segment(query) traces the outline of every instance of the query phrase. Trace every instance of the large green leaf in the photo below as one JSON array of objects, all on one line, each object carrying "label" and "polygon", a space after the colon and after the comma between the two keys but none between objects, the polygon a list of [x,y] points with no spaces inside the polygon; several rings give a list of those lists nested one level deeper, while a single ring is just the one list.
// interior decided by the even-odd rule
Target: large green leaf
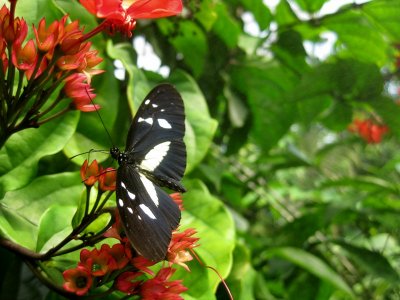
[{"label": "large green leaf", "polygon": [[[235,242],[234,224],[231,216],[222,203],[222,202],[210,194],[204,184],[197,180],[193,181],[184,181],[188,191],[184,196],[184,204],[185,210],[183,211],[181,223],[182,230],[188,228],[195,228],[198,232],[199,242],[200,246],[194,250],[206,265],[216,268],[222,277],[226,277],[232,265],[232,258]],[[212,295],[216,288],[219,282],[218,276],[208,269],[201,265],[197,261],[193,261],[189,265],[192,271],[189,275],[184,269],[178,271],[175,278],[184,278],[184,284],[190,288],[186,293],[196,299],[212,299]]]},{"label": "large green leaf", "polygon": [[[64,173],[60,174],[45,176],[37,178],[24,188],[6,193],[4,198],[1,202],[0,211],[1,215],[0,220],[0,231],[2,236],[28,248],[35,251],[37,247],[38,232],[40,224],[47,224],[52,221],[45,218],[45,221],[41,220],[48,210],[53,211],[53,206],[66,208],[66,211],[70,211],[70,207],[77,207],[80,194],[83,188],[80,177],[78,173]],[[40,229],[41,239],[38,245],[39,248],[44,245],[49,238],[59,230],[60,226],[46,228],[44,227]],[[72,223],[70,218],[66,224],[66,220],[60,215],[62,221],[65,227]],[[57,208],[56,211],[61,214],[62,208]]]},{"label": "large green leaf", "polygon": [[252,112],[252,121],[251,138],[266,151],[273,147],[283,136],[294,122],[296,117],[296,111],[294,106],[287,93],[293,86],[295,79],[291,73],[281,68],[271,66],[265,63],[259,62],[252,64],[250,63],[233,68],[231,73],[232,79],[232,85],[242,93],[247,96],[249,105]]},{"label": "large green leaf", "polygon": [[284,247],[278,248],[272,248],[265,251],[264,254],[268,257],[272,257],[277,256],[281,258],[289,261],[306,270],[312,274],[325,281],[348,294],[348,296],[353,296],[352,290],[342,278],[342,277],[329,267],[324,261],[310,253],[298,248]]},{"label": "large green leaf", "polygon": [[36,173],[37,169],[37,164],[42,157],[56,153],[62,150],[74,132],[78,121],[79,116],[79,112],[70,112],[64,116],[47,123],[41,126],[37,129],[28,129],[12,135],[0,151],[0,198],[5,192],[17,189],[29,183]]},{"label": "large green leaf", "polygon": [[400,39],[400,29],[398,25],[400,21],[400,6],[398,0],[381,0],[379,1],[371,1],[362,7],[362,11],[364,11],[368,17],[370,17],[376,22],[378,26],[382,26],[391,38],[393,42],[398,42]]},{"label": "large green leaf", "polygon": [[353,56],[364,61],[375,63],[382,65],[386,62],[388,45],[376,26],[375,26],[359,12],[352,11],[348,11],[341,14],[335,14],[328,17],[323,20],[323,24],[327,29],[331,30],[337,34],[340,43],[342,43]]},{"label": "large green leaf", "polygon": [[227,7],[223,2],[219,2],[216,6],[215,10],[218,16],[216,22],[214,23],[213,30],[226,45],[226,46],[230,48],[234,48],[237,44],[240,32],[240,28],[237,22],[229,13]]},{"label": "large green leaf", "polygon": [[268,28],[272,19],[272,14],[268,7],[264,3],[264,1],[260,0],[241,0],[241,2],[245,7],[248,10],[253,13],[254,17],[258,24],[258,25],[262,31]]},{"label": "large green leaf", "polygon": [[356,246],[341,240],[337,240],[332,242],[343,248],[356,263],[363,269],[371,275],[376,277],[383,278],[389,282],[395,284],[399,284],[400,277],[398,273],[390,264],[386,257],[383,256],[383,254],[377,251],[373,251],[362,247]]},{"label": "large green leaf", "polygon": [[211,118],[208,110],[207,103],[202,93],[197,84],[192,77],[183,71],[177,70],[170,75],[169,81],[176,86],[177,89],[181,94],[185,104],[186,124],[186,129],[185,142],[187,150],[187,168],[186,172],[190,172],[205,156],[211,144],[215,132],[217,128],[217,122]]},{"label": "large green leaf", "polygon": [[62,206],[57,204],[49,207],[43,214],[39,222],[37,245],[36,246],[36,252],[44,252],[54,247],[60,242],[72,231],[71,220],[76,210],[76,206]]},{"label": "large green leaf", "polygon": [[[249,300],[254,299],[254,287],[257,274],[253,267],[251,263],[251,258],[249,250],[245,245],[241,244],[237,244],[235,248],[234,255],[234,262],[232,268],[232,270],[227,279],[226,282],[236,300]],[[225,292],[222,288],[219,293],[223,294]]]}]

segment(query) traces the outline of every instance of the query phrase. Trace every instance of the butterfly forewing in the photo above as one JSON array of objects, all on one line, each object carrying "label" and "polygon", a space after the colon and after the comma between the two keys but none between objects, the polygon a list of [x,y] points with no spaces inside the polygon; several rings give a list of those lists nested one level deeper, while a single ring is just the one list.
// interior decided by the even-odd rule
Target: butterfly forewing
[{"label": "butterfly forewing", "polygon": [[185,132],[185,119],[183,102],[181,97],[172,85],[162,84],[153,89],[146,97],[140,106],[134,118],[128,134],[126,145],[126,152],[131,152],[132,150],[136,153],[141,154],[145,153],[157,144],[163,141],[174,140],[182,140]]}]

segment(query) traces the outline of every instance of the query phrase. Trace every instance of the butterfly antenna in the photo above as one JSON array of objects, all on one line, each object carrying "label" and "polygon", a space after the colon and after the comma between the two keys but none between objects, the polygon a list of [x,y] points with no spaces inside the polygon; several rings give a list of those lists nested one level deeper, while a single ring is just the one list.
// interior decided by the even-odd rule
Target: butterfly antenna
[{"label": "butterfly antenna", "polygon": [[88,91],[86,87],[85,90],[90,100],[90,101],[94,108],[102,124],[102,125],[106,132],[110,142],[113,147],[114,145],[110,134],[106,127],[104,122],[99,111],[93,101],[93,100]]}]

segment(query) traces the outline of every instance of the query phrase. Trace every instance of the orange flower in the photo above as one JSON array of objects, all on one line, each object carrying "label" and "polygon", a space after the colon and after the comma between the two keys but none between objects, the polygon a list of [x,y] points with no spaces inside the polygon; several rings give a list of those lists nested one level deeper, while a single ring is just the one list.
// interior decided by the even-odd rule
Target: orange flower
[{"label": "orange flower", "polygon": [[198,242],[199,238],[192,236],[197,233],[195,229],[187,229],[183,232],[174,231],[172,234],[172,238],[170,244],[168,248],[167,259],[171,264],[175,263],[180,265],[188,271],[190,271],[188,267],[184,262],[191,261],[193,258],[188,250],[198,246],[196,243]]},{"label": "orange flower", "polygon": [[113,168],[107,168],[101,170],[99,178],[99,189],[102,191],[114,191],[116,187],[116,170]]},{"label": "orange flower", "polygon": [[93,281],[93,279],[90,274],[90,273],[86,268],[82,266],[78,266],[78,267],[74,269],[70,269],[63,272],[63,275],[65,282],[63,285],[64,289],[77,295],[81,296],[87,293],[91,286]]},{"label": "orange flower", "polygon": [[377,124],[375,123],[371,120],[370,119],[364,120],[355,119],[352,124],[349,125],[348,130],[351,132],[355,132],[359,134],[361,138],[365,140],[367,143],[374,144],[380,143],[382,140],[383,135],[387,133],[389,130],[388,126],[384,125]]},{"label": "orange flower", "polygon": [[35,68],[38,58],[36,47],[33,40],[29,40],[25,45],[23,48],[21,44],[19,44],[15,43],[13,47],[12,56],[12,61],[15,67],[19,69],[20,70],[30,70]]},{"label": "orange flower", "polygon": [[80,171],[82,180],[83,180],[85,185],[88,186],[93,186],[96,181],[98,180],[99,168],[97,161],[95,159],[88,167],[88,162],[86,159],[83,164]]},{"label": "orange flower", "polygon": [[94,111],[100,109],[100,106],[91,102],[96,96],[93,92],[93,90],[87,82],[87,77],[82,73],[74,73],[66,78],[65,81],[64,92],[66,96],[72,99],[71,106],[75,109],[79,110],[83,112],[87,112]]},{"label": "orange flower", "polygon": [[155,277],[143,283],[141,287],[140,292],[143,300],[159,300],[163,299],[178,300],[183,299],[179,294],[187,290],[187,288],[182,285],[182,280],[169,281],[170,277],[173,275],[176,270],[171,268],[164,268],[159,271]]}]

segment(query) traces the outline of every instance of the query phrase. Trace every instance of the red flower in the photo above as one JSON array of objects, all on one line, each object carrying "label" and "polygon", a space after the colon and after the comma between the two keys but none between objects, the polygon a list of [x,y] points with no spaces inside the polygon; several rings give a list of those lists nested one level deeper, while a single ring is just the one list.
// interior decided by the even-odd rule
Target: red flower
[{"label": "red flower", "polygon": [[385,125],[376,124],[371,120],[370,119],[364,120],[355,119],[351,125],[349,125],[348,129],[349,131],[358,133],[362,139],[363,139],[368,143],[374,144],[379,143],[382,141],[382,136],[388,132],[389,128]]},{"label": "red flower", "polygon": [[189,251],[188,250],[198,246],[196,243],[198,242],[199,238],[192,236],[197,233],[195,229],[187,229],[183,232],[174,231],[172,234],[172,238],[168,250],[167,257],[169,262],[178,264],[185,268],[188,272],[189,270],[188,266],[184,263],[193,259]]},{"label": "red flower", "polygon": [[35,68],[38,58],[36,47],[33,41],[34,40],[29,40],[25,45],[23,48],[21,44],[17,43],[14,44],[12,54],[12,61],[15,67],[19,69],[20,70],[31,70]]},{"label": "red flower", "polygon": [[107,1],[101,0],[80,0],[80,3],[91,13],[95,15],[99,18],[105,19],[103,25],[108,31],[112,33],[116,31],[119,31],[129,36],[134,28],[137,19],[145,19],[158,18],[176,15],[182,11],[182,0],[138,0],[134,1],[130,0],[111,0]]},{"label": "red flower", "polygon": [[113,168],[107,168],[101,170],[99,178],[99,189],[102,191],[114,191],[116,187],[116,170]]},{"label": "red flower", "polygon": [[93,92],[93,90],[87,82],[87,77],[82,73],[74,73],[66,78],[65,81],[64,92],[67,96],[73,100],[71,104],[72,107],[83,112],[87,112],[94,111],[100,109],[100,106],[92,103],[93,98],[96,96]]},{"label": "red flower", "polygon": [[77,266],[82,266],[89,270],[94,277],[103,276],[117,269],[117,264],[114,258],[108,253],[107,249],[102,249],[100,250],[94,249],[91,251],[84,249],[80,252],[80,262]]},{"label": "red flower", "polygon": [[104,251],[111,255],[116,263],[116,269],[121,269],[127,265],[131,258],[131,252],[129,251],[125,251],[125,246],[121,244],[116,244],[111,247],[107,244],[103,244],[100,251]]},{"label": "red flower", "polygon": [[87,293],[91,286],[93,281],[89,271],[83,266],[79,266],[74,269],[70,269],[63,272],[63,275],[65,282],[63,285],[63,288],[68,291],[76,294],[81,296]]},{"label": "red flower", "polygon": [[4,6],[3,6],[1,14],[5,13],[0,20],[1,21],[0,26],[0,31],[3,38],[9,43],[22,44],[23,40],[27,37],[28,27],[24,19],[15,18],[14,20],[11,20],[11,16],[8,10],[3,10]]},{"label": "red flower", "polygon": [[148,280],[142,284],[140,291],[143,300],[160,300],[162,299],[177,300],[184,299],[178,295],[188,289],[182,285],[182,280],[168,281],[175,271],[175,269],[169,268],[162,268],[154,278]]},{"label": "red flower", "polygon": [[185,210],[184,209],[183,204],[182,194],[180,193],[173,193],[169,195],[178,206],[181,211]]},{"label": "red flower", "polygon": [[154,274],[154,272],[147,267],[149,267],[155,265],[157,262],[152,261],[142,256],[136,256],[138,257],[134,257],[131,261],[132,265],[136,267],[139,270],[153,276]]},{"label": "red flower", "polygon": [[129,294],[136,294],[137,292],[137,287],[141,284],[142,280],[135,280],[142,275],[144,275],[140,272],[125,272],[120,275],[117,278],[115,282],[115,287],[120,291]]},{"label": "red flower", "polygon": [[117,239],[122,242],[120,243],[125,243],[125,242],[129,244],[129,242],[127,238],[122,239],[121,234],[123,232],[123,228],[118,211],[119,210],[115,209],[115,221],[112,226],[112,227],[107,230],[104,234],[105,237],[113,238]]},{"label": "red flower", "polygon": [[45,18],[42,18],[37,29],[34,25],[33,28],[37,45],[39,50],[43,52],[47,52],[47,56],[50,60],[53,55],[54,49],[59,40],[60,26],[61,24],[65,23],[64,17],[60,22],[56,20],[46,29],[46,22]]},{"label": "red flower", "polygon": [[92,162],[88,167],[88,162],[89,161],[85,160],[82,166],[80,171],[81,177],[84,182],[86,186],[92,186],[98,180],[99,168],[98,164],[96,160],[92,161]]}]

